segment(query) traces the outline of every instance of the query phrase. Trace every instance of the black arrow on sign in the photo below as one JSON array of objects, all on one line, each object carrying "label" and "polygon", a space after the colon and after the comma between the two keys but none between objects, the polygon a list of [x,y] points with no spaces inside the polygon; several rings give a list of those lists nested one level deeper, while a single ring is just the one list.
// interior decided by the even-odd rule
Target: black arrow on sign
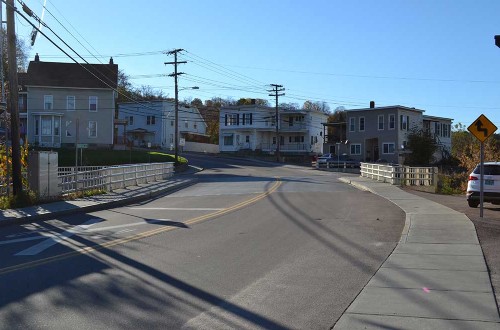
[{"label": "black arrow on sign", "polygon": [[479,132],[483,132],[485,137],[489,136],[488,135],[488,130],[487,128],[483,128],[483,124],[479,118],[475,123],[477,131]]}]

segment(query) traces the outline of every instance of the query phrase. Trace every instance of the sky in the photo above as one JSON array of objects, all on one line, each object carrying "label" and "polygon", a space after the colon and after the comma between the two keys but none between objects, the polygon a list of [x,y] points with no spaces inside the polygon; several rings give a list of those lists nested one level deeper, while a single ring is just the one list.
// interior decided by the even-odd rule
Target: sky
[{"label": "sky", "polygon": [[[367,108],[371,100],[378,106],[401,105],[425,110],[425,115],[452,118],[454,124],[470,125],[482,113],[500,129],[500,48],[495,46],[494,36],[500,33],[500,1],[496,0],[283,0],[272,1],[260,0],[46,0],[46,10],[43,19],[48,28],[42,26],[42,32],[79,62],[83,62],[64,42],[89,63],[107,63],[111,56],[135,87],[150,86],[174,98],[174,79],[167,75],[173,72],[173,66],[163,64],[174,60],[173,56],[165,53],[174,49],[185,49],[179,54],[178,61],[188,61],[177,68],[185,74],[179,76],[179,99],[199,98],[205,100],[215,97],[228,98],[263,98],[274,104],[274,98],[269,96],[270,84],[280,84],[286,89],[278,102],[303,104],[306,100],[327,102],[332,110],[340,106],[350,109]],[[73,61],[42,35],[38,34],[35,44],[29,49],[30,61],[38,53],[41,61],[68,62]],[[33,27],[21,16],[16,15],[16,30],[19,37],[28,41]],[[42,16],[43,0],[24,0],[25,4],[38,16]],[[198,90],[188,89],[198,85]]]}]

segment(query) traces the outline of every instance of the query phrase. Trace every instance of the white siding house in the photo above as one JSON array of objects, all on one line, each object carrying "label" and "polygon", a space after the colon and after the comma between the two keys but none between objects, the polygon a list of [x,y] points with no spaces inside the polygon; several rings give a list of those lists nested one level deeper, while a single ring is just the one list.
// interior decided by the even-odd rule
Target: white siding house
[{"label": "white siding house", "polygon": [[322,122],[326,121],[327,115],[318,111],[304,110],[289,110],[279,109],[279,118],[277,127],[276,108],[257,105],[244,105],[240,106],[224,107],[220,109],[219,138],[220,152],[237,152],[243,150],[257,151],[271,153],[277,151],[277,133],[279,133],[280,152],[284,154],[303,155],[316,154],[321,152],[323,141]]},{"label": "white siding house", "polygon": [[[127,122],[125,128],[125,132],[118,131],[118,135],[124,135],[134,146],[147,147],[150,143],[151,147],[163,149],[173,149],[175,144],[174,136],[175,134],[175,103],[171,101],[158,100],[160,101],[136,102],[119,103],[119,109],[118,118]],[[197,108],[191,107],[179,106],[178,115],[178,139],[183,138],[188,134],[206,136],[206,123]]]}]

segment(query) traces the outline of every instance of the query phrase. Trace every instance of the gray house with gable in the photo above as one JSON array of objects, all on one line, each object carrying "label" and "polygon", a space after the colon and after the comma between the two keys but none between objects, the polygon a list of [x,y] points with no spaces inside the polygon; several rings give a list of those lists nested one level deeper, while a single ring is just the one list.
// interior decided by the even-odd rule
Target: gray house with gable
[{"label": "gray house with gable", "polygon": [[27,139],[30,144],[46,147],[56,148],[78,144],[88,144],[89,146],[110,148],[113,144],[113,124],[115,111],[116,91],[118,76],[118,65],[114,64],[112,58],[108,64],[82,64],[76,63],[42,62],[37,54],[35,60],[30,62],[27,73],[19,73],[20,90],[19,95],[20,133],[23,140]]},{"label": "gray house with gable", "polygon": [[348,142],[346,146],[346,152],[350,157],[360,161],[373,162],[381,159],[394,163],[399,163],[406,152],[407,135],[413,128],[425,130],[433,134],[440,147],[434,156],[437,161],[450,152],[451,148],[451,127],[452,119],[440,117],[424,115],[424,110],[397,105],[393,106],[377,107],[372,102],[370,108],[347,110],[347,120],[346,135]]}]

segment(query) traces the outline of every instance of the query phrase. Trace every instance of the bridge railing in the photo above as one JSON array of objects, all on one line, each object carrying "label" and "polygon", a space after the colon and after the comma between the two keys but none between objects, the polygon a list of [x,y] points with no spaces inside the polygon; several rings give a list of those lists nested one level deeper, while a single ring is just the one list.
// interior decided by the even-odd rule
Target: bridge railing
[{"label": "bridge railing", "polygon": [[366,177],[371,179],[396,185],[419,186],[436,186],[437,184],[438,167],[414,167],[398,165],[371,163],[361,163],[361,167],[360,172],[362,177]]}]

